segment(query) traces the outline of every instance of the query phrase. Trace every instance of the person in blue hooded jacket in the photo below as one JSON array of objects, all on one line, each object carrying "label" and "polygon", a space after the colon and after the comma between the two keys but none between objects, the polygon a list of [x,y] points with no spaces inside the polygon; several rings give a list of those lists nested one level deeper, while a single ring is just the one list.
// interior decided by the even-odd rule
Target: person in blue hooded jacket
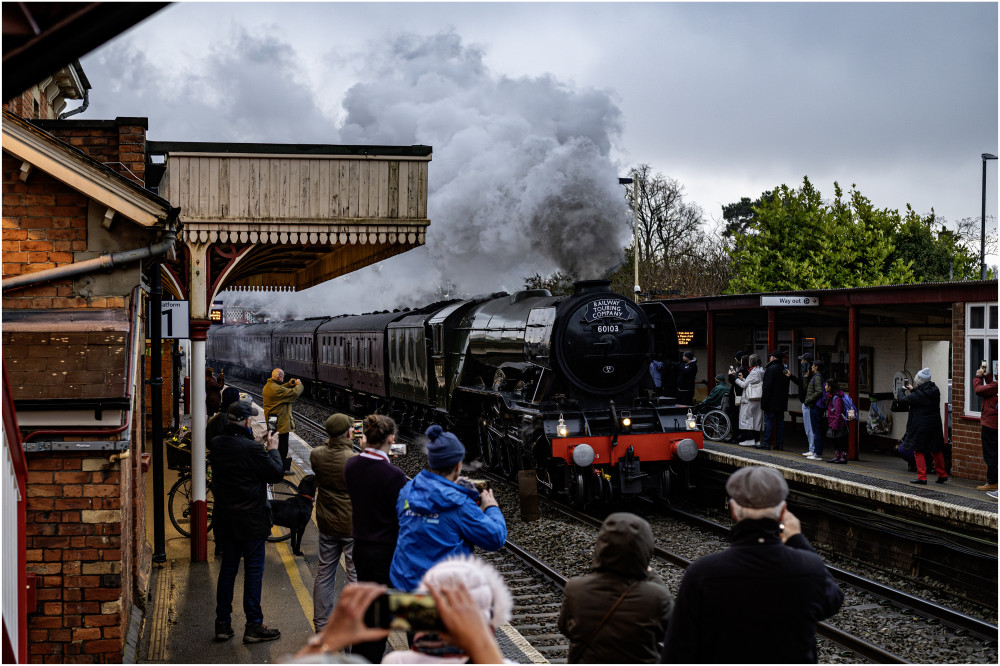
[{"label": "person in blue hooded jacket", "polygon": [[410,591],[417,588],[425,572],[438,562],[450,556],[473,554],[474,545],[488,551],[496,551],[503,547],[507,534],[506,522],[491,489],[478,491],[471,482],[460,476],[466,449],[456,436],[435,425],[426,430],[428,468],[421,471],[400,490],[396,505],[399,525],[399,534],[390,569],[390,581],[397,590]]}]

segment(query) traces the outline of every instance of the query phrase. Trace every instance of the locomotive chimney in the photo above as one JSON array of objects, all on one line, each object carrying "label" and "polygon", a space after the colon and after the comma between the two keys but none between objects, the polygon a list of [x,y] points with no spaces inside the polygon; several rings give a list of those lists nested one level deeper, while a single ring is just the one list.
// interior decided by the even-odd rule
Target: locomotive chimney
[{"label": "locomotive chimney", "polygon": [[610,285],[612,281],[602,279],[600,280],[586,280],[574,282],[574,296],[598,293],[607,293],[611,292]]}]

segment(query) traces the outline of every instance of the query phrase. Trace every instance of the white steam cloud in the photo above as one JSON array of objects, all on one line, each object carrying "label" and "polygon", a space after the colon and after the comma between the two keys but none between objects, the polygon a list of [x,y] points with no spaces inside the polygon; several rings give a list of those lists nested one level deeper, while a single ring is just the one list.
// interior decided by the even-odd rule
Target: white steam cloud
[{"label": "white steam cloud", "polygon": [[[622,132],[622,114],[609,92],[580,88],[549,76],[512,78],[496,75],[485,66],[483,50],[463,43],[460,36],[450,31],[431,36],[405,34],[379,41],[354,61],[341,54],[329,56],[324,68],[342,73],[354,66],[361,78],[345,92],[339,111],[322,108],[319,100],[327,91],[310,95],[302,80],[294,47],[267,33],[254,34],[240,29],[211,49],[185,81],[194,99],[180,99],[133,80],[131,90],[141,104],[136,113],[151,115],[150,134],[165,140],[236,141],[403,145],[422,144],[434,147],[429,169],[428,232],[425,246],[298,294],[230,292],[223,296],[227,304],[268,307],[283,315],[318,316],[422,305],[435,299],[435,288],[450,283],[460,295],[521,289],[526,276],[562,271],[584,279],[598,277],[620,262],[629,231],[627,211],[610,151]],[[129,62],[151,80],[177,80],[177,72],[163,72],[133,44],[125,43],[112,48],[102,60],[117,85],[130,76],[120,63]],[[119,97],[112,115],[132,112]],[[162,120],[151,113],[150,105],[167,110]]]}]

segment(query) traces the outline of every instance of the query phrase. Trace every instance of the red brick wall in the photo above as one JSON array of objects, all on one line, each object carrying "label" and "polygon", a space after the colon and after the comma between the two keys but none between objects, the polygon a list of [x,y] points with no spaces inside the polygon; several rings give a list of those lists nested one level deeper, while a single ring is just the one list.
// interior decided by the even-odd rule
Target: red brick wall
[{"label": "red brick wall", "polygon": [[37,117],[42,119],[51,118],[53,115],[49,106],[47,97],[39,90],[34,86],[15,98],[13,98],[3,105],[4,109],[20,117],[27,119],[37,118],[34,111],[34,101],[36,93],[39,104],[39,112]]},{"label": "red brick wall", "polygon": [[981,428],[978,417],[966,417],[964,412],[966,392],[971,391],[971,378],[967,376],[967,370],[965,352],[965,339],[966,303],[954,303],[952,310],[952,340],[953,356],[952,379],[953,411],[952,415],[953,461],[952,473],[957,477],[986,482],[986,467],[982,457]]},{"label": "red brick wall", "polygon": [[[162,427],[168,429],[172,426],[173,415],[172,411],[173,399],[172,390],[173,386],[172,379],[173,374],[172,362],[173,340],[162,340],[161,355],[161,375],[163,382],[161,393],[162,415]],[[146,417],[145,421],[147,430],[152,430],[152,395],[151,385],[147,383],[145,387],[145,403]],[[151,367],[152,353],[152,347],[147,341],[144,360],[145,373],[144,377],[148,379],[153,376]]]},{"label": "red brick wall", "polygon": [[37,612],[29,617],[29,655],[32,663],[113,663],[122,661],[123,636],[131,608],[133,569],[131,549],[123,548],[122,525],[132,526],[134,508],[129,488],[133,487],[131,459],[112,463],[104,456],[69,453],[29,455],[28,462],[26,549],[27,571],[38,575]]},{"label": "red brick wall", "polygon": [[[87,198],[51,176],[35,168],[25,184],[19,180],[20,162],[5,154],[2,159],[3,207],[2,274],[4,278],[65,265],[74,262],[74,253],[87,250]],[[82,307],[111,308],[124,308],[124,298],[116,297],[79,298],[74,296],[70,280],[13,291],[2,297],[2,308],[32,308],[41,309]]]},{"label": "red brick wall", "polygon": [[108,120],[90,121],[83,120],[43,121],[34,124],[59,138],[124,176],[144,185],[146,131],[148,124],[147,118],[137,118],[123,117],[112,121]]}]

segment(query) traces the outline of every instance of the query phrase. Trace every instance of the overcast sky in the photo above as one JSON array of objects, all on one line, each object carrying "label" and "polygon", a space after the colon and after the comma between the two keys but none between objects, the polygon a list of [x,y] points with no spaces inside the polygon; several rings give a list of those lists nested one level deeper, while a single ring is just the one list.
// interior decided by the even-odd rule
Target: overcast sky
[{"label": "overcast sky", "polygon": [[[90,108],[77,119],[147,116],[151,140],[432,144],[429,247],[386,262],[382,269],[325,285],[321,292],[347,311],[360,304],[353,296],[364,283],[365,304],[391,308],[419,274],[423,280],[457,279],[463,292],[518,288],[521,275],[569,267],[586,272],[584,256],[604,263],[629,238],[616,177],[641,162],[685,185],[686,201],[700,205],[709,220],[720,220],[722,205],[809,177],[826,198],[833,197],[833,182],[857,187],[879,208],[933,210],[949,220],[981,216],[982,153],[998,150],[998,15],[996,3],[401,3],[176,3],[81,60],[92,87]],[[574,230],[542,249],[534,230],[552,231],[569,200],[575,207]],[[996,217],[996,161],[989,168],[987,214]]]}]

